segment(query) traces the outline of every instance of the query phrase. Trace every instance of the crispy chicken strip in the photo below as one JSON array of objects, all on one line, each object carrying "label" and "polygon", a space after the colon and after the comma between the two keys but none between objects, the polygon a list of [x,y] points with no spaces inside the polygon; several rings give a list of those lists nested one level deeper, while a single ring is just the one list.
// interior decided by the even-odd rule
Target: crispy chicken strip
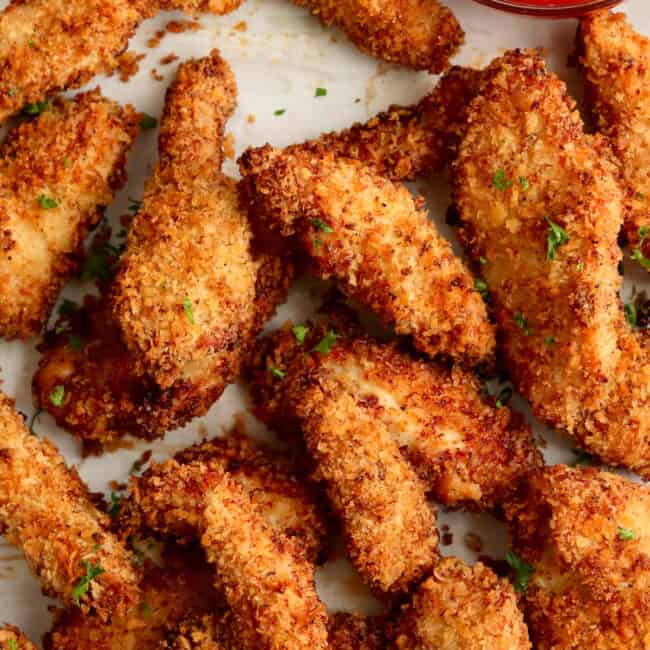
[{"label": "crispy chicken strip", "polygon": [[350,556],[364,579],[379,594],[401,592],[429,571],[438,559],[438,535],[435,526],[435,509],[425,500],[425,487],[400,451],[399,430],[406,422],[398,416],[393,429],[389,424],[382,426],[383,407],[401,412],[401,408],[385,387],[380,387],[380,372],[368,378],[365,374],[373,359],[360,342],[334,341],[334,333],[324,328],[312,328],[300,344],[291,329],[286,329],[261,342],[251,379],[258,384],[253,388],[259,416],[271,423],[282,421],[291,428],[302,430],[309,451],[316,463],[316,475],[325,481],[329,499],[342,524]]},{"label": "crispy chicken strip", "polygon": [[[151,14],[149,3],[144,0],[78,0],[72,3],[61,0],[12,0],[0,15],[0,124],[27,104],[38,102],[55,91],[82,86],[96,74],[112,72],[118,66],[118,57],[126,48],[129,39],[142,19]],[[66,127],[56,127],[56,135],[67,138]],[[78,121],[84,122],[83,114]]]},{"label": "crispy chicken strip", "polygon": [[222,473],[205,496],[205,504],[202,542],[208,561],[216,567],[217,583],[223,587],[226,600],[235,616],[241,650],[315,650],[327,648],[327,614],[315,590],[313,568],[301,554],[296,554],[293,542],[269,526],[244,489],[228,473]]},{"label": "crispy chicken strip", "polygon": [[470,126],[455,166],[455,197],[461,224],[458,235],[474,261],[479,262],[490,293],[501,340],[505,363],[518,391],[531,402],[536,417],[568,433],[607,463],[626,466],[650,478],[650,388],[648,384],[648,349],[629,332],[619,300],[621,281],[617,268],[621,253],[616,240],[623,220],[623,197],[616,165],[603,137],[584,135],[582,124],[563,83],[545,70],[543,62],[532,52],[511,52],[491,65],[492,80],[485,85],[469,109]]},{"label": "crispy chicken strip", "polygon": [[578,48],[580,65],[586,81],[586,103],[598,129],[609,137],[621,164],[623,177],[626,183],[628,206],[624,231],[632,249],[632,257],[650,271],[650,40],[636,32],[623,13],[612,13],[604,11],[593,13],[581,20],[578,32]]},{"label": "crispy chicken strip", "polygon": [[12,130],[0,148],[0,221],[2,225],[2,270],[0,277],[0,335],[6,338],[25,338],[40,332],[63,284],[75,269],[85,236],[102,215],[102,208],[112,202],[114,191],[123,185],[125,158],[137,131],[137,115],[131,110],[106,99],[97,90],[78,95],[73,102],[57,99],[36,119],[24,123]]},{"label": "crispy chicken strip", "polygon": [[424,650],[430,648],[447,648],[457,650],[529,650],[531,646],[522,613],[518,608],[515,592],[508,582],[499,578],[488,568],[479,562],[471,568],[456,558],[445,558],[435,569],[432,576],[420,585],[410,604],[404,607],[397,621],[394,646],[402,650]]},{"label": "crispy chicken strip", "polygon": [[36,646],[32,644],[22,632],[16,627],[9,625],[5,625],[0,630],[0,648],[10,650],[37,650]]},{"label": "crispy chicken strip", "polygon": [[361,615],[339,612],[330,616],[328,622],[328,641],[330,650],[384,650],[387,646],[386,630],[387,622],[385,617],[369,617]]},{"label": "crispy chicken strip", "polygon": [[608,650],[643,650],[650,636],[650,516],[650,489],[613,474],[589,468],[575,469],[559,465],[535,472],[506,511],[510,524],[516,558],[520,567],[517,578],[520,585],[528,586],[523,600],[533,642],[538,650],[575,650],[589,648]]},{"label": "crispy chicken strip", "polygon": [[315,391],[318,400],[331,405],[332,416],[345,418],[350,424],[349,436],[356,437],[354,426],[356,422],[371,422],[374,428],[395,442],[436,500],[448,506],[476,509],[494,508],[508,498],[523,475],[543,463],[529,428],[522,416],[505,407],[498,408],[482,395],[478,380],[470,373],[418,360],[393,345],[379,343],[365,337],[345,336],[337,340],[331,352],[325,356],[315,353],[304,356],[328,330],[320,328],[310,335],[308,342],[300,343],[289,327],[260,342],[251,375],[252,388],[257,415],[272,426],[299,429],[302,425],[301,411],[312,408],[306,404],[306,388]]},{"label": "crispy chicken strip", "polygon": [[[181,467],[198,463],[209,478],[214,472],[227,471],[236,483],[247,493],[268,525],[292,539],[304,550],[310,560],[317,561],[327,537],[328,527],[315,490],[300,479],[297,465],[283,454],[272,450],[241,435],[232,434],[227,437],[197,444],[176,454],[172,460],[151,466],[141,477],[131,478],[131,490],[134,512],[128,515],[146,527],[172,537],[177,541],[198,539],[202,511],[188,507],[193,493],[202,494],[208,487],[201,488],[200,484],[186,482],[185,477],[198,475],[195,470],[185,476]],[[185,511],[182,518],[177,515],[175,507]]]},{"label": "crispy chicken strip", "polygon": [[158,5],[161,9],[172,10],[179,10],[190,14],[207,13],[211,13],[217,15],[223,15],[236,10],[245,0],[159,0]]},{"label": "crispy chicken strip", "polygon": [[141,602],[124,616],[114,619],[109,623],[104,622],[95,615],[84,616],[77,610],[58,611],[54,627],[44,638],[45,650],[159,650],[167,637],[168,630],[186,617],[203,615],[222,606],[223,598],[214,587],[211,571],[203,559],[195,552],[181,552],[175,549],[173,559],[166,555],[164,567],[157,567],[147,561],[145,565]]},{"label": "crispy chicken strip", "polygon": [[335,25],[341,28],[360,50],[379,59],[413,68],[439,73],[449,67],[449,59],[464,41],[464,33],[452,12],[434,0],[292,0],[296,5],[306,7],[326,26]]},{"label": "crispy chicken strip", "polygon": [[228,611],[222,615],[210,614],[188,617],[170,630],[164,642],[157,650],[241,650],[237,637],[236,626],[233,622],[232,612]]},{"label": "crispy chicken strip", "polygon": [[411,335],[417,348],[431,355],[450,355],[472,363],[490,363],[493,355],[494,331],[488,320],[485,306],[469,272],[453,254],[450,244],[438,234],[434,225],[428,221],[421,199],[414,199],[408,189],[370,171],[356,161],[341,159],[326,151],[313,156],[309,152],[272,149],[269,145],[257,150],[248,150],[239,161],[243,177],[239,189],[252,217],[261,227],[293,240],[308,257],[312,271],[321,278],[334,278],[341,290],[375,312],[400,334]]},{"label": "crispy chicken strip", "polygon": [[28,563],[40,580],[46,594],[59,597],[68,605],[76,604],[85,612],[93,610],[104,620],[124,613],[139,601],[138,577],[128,552],[109,530],[108,518],[97,510],[91,501],[88,491],[74,470],[68,469],[55,447],[47,440],[41,441],[31,434],[7,397],[0,394],[0,530],[12,544],[22,549]]}]

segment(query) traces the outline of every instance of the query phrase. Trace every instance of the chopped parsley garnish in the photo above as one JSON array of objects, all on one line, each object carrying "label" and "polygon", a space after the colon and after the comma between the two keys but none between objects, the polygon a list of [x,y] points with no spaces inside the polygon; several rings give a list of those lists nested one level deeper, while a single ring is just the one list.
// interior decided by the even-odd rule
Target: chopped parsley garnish
[{"label": "chopped parsley garnish", "polygon": [[119,513],[121,508],[121,499],[120,495],[112,491],[110,495],[111,502],[110,506],[107,512],[112,518],[116,517]]},{"label": "chopped parsley garnish", "polygon": [[321,246],[322,245],[322,241],[320,239],[316,238],[313,241],[314,247],[317,248]]},{"label": "chopped parsley garnish", "polygon": [[328,92],[326,88],[318,87],[317,87],[315,91],[315,97],[321,97],[326,96]]},{"label": "chopped parsley garnish", "polygon": [[492,178],[492,186],[499,191],[504,191],[512,186],[513,184],[512,180],[507,179],[505,169],[501,168],[495,172]]},{"label": "chopped parsley garnish", "polygon": [[68,299],[64,299],[58,309],[58,312],[61,316],[68,315],[75,311],[79,309],[79,305],[74,301]]},{"label": "chopped parsley garnish", "polygon": [[634,329],[637,325],[637,310],[636,306],[634,302],[630,303],[624,304],[624,310],[625,318],[629,325]]},{"label": "chopped parsley garnish", "polygon": [[42,209],[53,209],[59,206],[59,201],[43,194],[40,194],[37,200],[39,205]]},{"label": "chopped parsley garnish", "polygon": [[620,526],[618,526],[618,536],[620,540],[625,541],[630,541],[635,539],[636,535],[634,531],[630,529]]},{"label": "chopped parsley garnish", "polygon": [[31,48],[35,48],[36,46],[35,40],[32,38],[30,38],[28,42],[28,46]]},{"label": "chopped parsley garnish", "polygon": [[638,247],[631,252],[630,259],[640,264],[644,269],[650,269],[650,259],[646,257]]},{"label": "chopped parsley garnish", "polygon": [[313,351],[318,352],[323,355],[328,354],[331,350],[339,336],[334,331],[330,330],[324,337],[312,350]]},{"label": "chopped parsley garnish", "polygon": [[647,238],[650,233],[650,227],[648,226],[640,226],[638,230],[638,234],[641,243]]},{"label": "chopped parsley garnish", "polygon": [[302,344],[303,343],[308,332],[308,328],[303,325],[297,325],[292,328],[292,331],[298,343]]},{"label": "chopped parsley garnish", "polygon": [[58,407],[62,406],[65,396],[65,389],[63,385],[57,385],[52,391],[49,395],[50,402],[55,406]]},{"label": "chopped parsley garnish", "polygon": [[82,560],[81,564],[85,567],[86,575],[82,577],[72,591],[72,600],[79,606],[81,597],[87,593],[89,589],[91,581],[105,572],[99,564],[93,564],[87,560]]},{"label": "chopped parsley garnish", "polygon": [[506,560],[509,565],[515,572],[514,587],[517,592],[525,593],[528,587],[530,579],[535,572],[535,568],[524,561],[511,551],[506,552]]},{"label": "chopped parsley garnish", "polygon": [[327,224],[321,220],[317,219],[312,219],[312,224],[319,230],[328,233],[332,233],[333,229]]},{"label": "chopped parsley garnish", "polygon": [[72,164],[72,159],[70,156],[66,156],[63,160],[63,164],[64,168],[70,168]]},{"label": "chopped parsley garnish", "polygon": [[636,199],[639,200],[645,200],[646,197],[644,193],[642,192],[637,192],[636,195]]},{"label": "chopped parsley garnish", "polygon": [[525,336],[530,336],[531,334],[527,320],[520,312],[516,312],[513,317],[514,322],[517,324],[520,329],[524,330]]},{"label": "chopped parsley garnish", "polygon": [[482,265],[486,265],[488,262],[487,258],[483,257],[485,256],[480,256],[479,259],[480,264]]},{"label": "chopped parsley garnish", "polygon": [[128,210],[133,213],[137,213],[140,209],[142,205],[142,201],[130,198],[129,199],[129,203]]},{"label": "chopped parsley garnish", "polygon": [[14,87],[8,90],[7,94],[11,97],[15,96],[18,92],[18,89]]},{"label": "chopped parsley garnish", "polygon": [[525,177],[521,177],[521,175],[518,179],[518,182],[522,190],[522,191],[526,192],[529,189],[530,185],[529,180]]},{"label": "chopped parsley garnish", "polygon": [[550,347],[554,345],[556,341],[554,337],[550,336],[551,337],[546,337],[544,340],[544,345],[548,347]]},{"label": "chopped parsley garnish", "polygon": [[140,128],[143,130],[148,130],[152,129],[156,127],[158,123],[157,119],[147,113],[143,113],[143,116],[140,123]]},{"label": "chopped parsley garnish", "polygon": [[510,387],[504,387],[499,393],[497,397],[496,404],[496,408],[500,409],[507,405],[511,399],[513,395],[513,389]]},{"label": "chopped parsley garnish", "polygon": [[276,367],[271,366],[273,367],[268,368],[270,373],[273,377],[281,379],[285,377],[286,373],[282,370]]},{"label": "chopped parsley garnish", "polygon": [[486,281],[481,278],[474,278],[474,285],[476,290],[483,298],[484,302],[489,303],[490,301],[490,296],[488,288]]},{"label": "chopped parsley garnish", "polygon": [[596,465],[596,460],[593,456],[581,449],[576,448],[571,451],[576,455],[576,458],[571,464],[572,467],[586,466]]},{"label": "chopped parsley garnish", "polygon": [[83,339],[76,335],[70,335],[68,340],[68,344],[70,348],[77,351],[81,350],[83,346]]},{"label": "chopped parsley garnish", "polygon": [[275,116],[280,116],[284,114],[286,111],[286,109],[279,109],[273,112]]},{"label": "chopped parsley garnish", "polygon": [[9,639],[8,642],[8,650],[18,650],[18,646],[16,640],[14,639]]},{"label": "chopped parsley garnish", "polygon": [[194,325],[195,321],[194,318],[192,301],[188,298],[183,301],[183,307],[186,317],[190,324]]},{"label": "chopped parsley garnish", "polygon": [[550,226],[547,239],[547,255],[546,259],[550,261],[555,260],[557,248],[565,244],[570,240],[567,232],[563,228],[551,221],[549,217],[545,217],[545,219]]},{"label": "chopped parsley garnish", "polygon": [[33,103],[27,103],[23,109],[23,113],[27,115],[34,116],[39,115],[45,111],[49,108],[49,101],[38,101]]},{"label": "chopped parsley garnish", "polygon": [[42,408],[39,408],[33,415],[30,422],[29,426],[29,430],[32,435],[36,435],[34,428],[37,418],[44,412]]}]

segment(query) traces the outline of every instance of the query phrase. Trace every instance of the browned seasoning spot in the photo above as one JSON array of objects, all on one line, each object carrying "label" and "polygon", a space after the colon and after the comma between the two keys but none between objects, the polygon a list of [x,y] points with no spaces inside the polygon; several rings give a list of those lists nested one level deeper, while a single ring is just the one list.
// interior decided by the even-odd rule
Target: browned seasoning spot
[{"label": "browned seasoning spot", "polygon": [[153,68],[150,73],[152,77],[155,81],[163,81],[164,79],[164,75],[162,75],[158,72],[156,68]]},{"label": "browned seasoning spot", "polygon": [[160,61],[161,65],[167,65],[179,59],[179,58],[175,53],[171,53],[161,58]]},{"label": "browned seasoning spot", "polygon": [[235,31],[244,32],[247,30],[248,26],[246,21],[242,20],[234,25],[233,28]]},{"label": "browned seasoning spot", "polygon": [[464,537],[464,542],[467,547],[474,552],[479,553],[483,550],[483,542],[481,538],[478,534],[472,532],[468,532]]},{"label": "browned seasoning spot", "polygon": [[247,122],[250,124],[251,124],[255,123],[256,119],[256,116],[253,114],[249,114],[247,118]]},{"label": "browned seasoning spot", "polygon": [[128,82],[139,70],[139,62],[145,58],[145,54],[138,54],[130,50],[129,50],[120,55],[118,61],[119,61],[117,69],[121,82]]}]

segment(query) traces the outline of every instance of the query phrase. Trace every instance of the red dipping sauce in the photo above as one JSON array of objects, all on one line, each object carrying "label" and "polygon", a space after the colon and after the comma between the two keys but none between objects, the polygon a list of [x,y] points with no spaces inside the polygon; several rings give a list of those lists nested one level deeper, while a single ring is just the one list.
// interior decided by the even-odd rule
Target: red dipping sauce
[{"label": "red dipping sauce", "polygon": [[509,12],[534,16],[558,18],[579,16],[588,12],[612,7],[619,4],[622,0],[474,0],[482,4]]}]

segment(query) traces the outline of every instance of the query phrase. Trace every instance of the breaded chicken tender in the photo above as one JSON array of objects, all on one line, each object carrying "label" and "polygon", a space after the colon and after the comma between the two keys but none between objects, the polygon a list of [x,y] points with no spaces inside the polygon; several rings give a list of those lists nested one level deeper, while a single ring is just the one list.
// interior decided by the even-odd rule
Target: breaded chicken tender
[{"label": "breaded chicken tender", "polygon": [[167,637],[169,629],[187,617],[203,615],[222,607],[223,598],[213,586],[212,572],[197,552],[181,552],[174,549],[172,559],[166,554],[164,567],[158,567],[146,561],[144,569],[144,577],[142,581],[142,601],[124,616],[112,619],[111,623],[105,623],[95,615],[84,616],[77,610],[58,611],[53,629],[44,638],[45,650],[159,650]]},{"label": "breaded chicken tender", "polygon": [[74,101],[55,100],[37,119],[25,122],[11,131],[0,148],[0,222],[2,226],[2,262],[0,276],[0,336],[7,338],[26,338],[40,332],[63,284],[75,269],[84,239],[90,229],[102,217],[102,208],[110,203],[125,179],[124,169],[126,154],[137,132],[137,115],[131,110],[106,99],[96,90],[76,96]]},{"label": "breaded chicken tender", "polygon": [[625,221],[625,234],[632,251],[632,257],[650,271],[650,39],[638,34],[627,20],[625,14],[603,11],[590,14],[581,20],[578,32],[578,48],[580,65],[586,81],[586,103],[598,129],[608,136],[619,159],[627,189],[628,210]]},{"label": "breaded chicken tender", "polygon": [[[82,86],[96,74],[112,72],[118,65],[118,57],[127,47],[128,42],[140,21],[152,13],[146,0],[77,0],[71,3],[64,0],[12,0],[0,15],[0,124],[27,104],[39,102],[55,91]],[[60,126],[55,129],[59,137],[67,137],[66,128]],[[80,123],[88,120],[81,114]]]},{"label": "breaded chicken tender", "polygon": [[335,25],[341,28],[358,48],[367,54],[385,61],[439,74],[449,66],[449,59],[464,41],[464,33],[452,12],[435,0],[293,0],[294,4],[308,8],[326,26]]},{"label": "breaded chicken tender", "polygon": [[296,554],[293,542],[269,526],[244,489],[226,472],[213,484],[205,499],[202,542],[208,561],[216,567],[217,583],[223,588],[226,600],[234,615],[240,649],[245,650],[323,650],[327,649],[327,614],[315,590],[313,567],[301,554]]},{"label": "breaded chicken tender", "polygon": [[139,602],[138,576],[129,553],[109,530],[108,517],[97,510],[91,500],[87,489],[74,470],[68,469],[55,447],[47,440],[40,440],[31,434],[7,397],[0,394],[0,532],[5,535],[10,543],[21,548],[30,567],[40,580],[45,594],[61,598],[67,605],[78,605],[83,612],[95,611],[102,620],[123,614]]},{"label": "breaded chicken tender", "polygon": [[376,313],[399,334],[411,335],[417,348],[432,356],[450,355],[472,364],[491,362],[494,348],[494,329],[488,321],[485,305],[468,271],[454,255],[450,244],[438,234],[434,225],[428,221],[421,199],[414,199],[408,189],[368,170],[356,161],[337,158],[334,154],[272,149],[269,145],[257,150],[248,150],[239,161],[243,178],[240,184],[243,203],[248,206],[251,218],[265,228],[293,241],[308,257],[311,270],[320,277],[334,279],[341,290]]},{"label": "breaded chicken tender", "polygon": [[641,650],[647,648],[650,635],[650,489],[613,474],[589,468],[574,469],[560,465],[534,472],[506,512],[510,525],[515,553],[524,566],[517,579],[526,589],[524,603],[533,643],[540,650],[575,650],[589,648],[600,650]]},{"label": "breaded chicken tender", "polygon": [[158,0],[157,4],[161,9],[172,10],[179,10],[190,14],[207,13],[211,13],[217,15],[223,15],[236,10],[245,0]]},{"label": "breaded chicken tender", "polygon": [[[284,454],[274,451],[239,434],[231,434],[225,438],[200,443],[177,453],[172,460],[151,466],[142,476],[131,478],[131,500],[134,511],[132,515],[146,527],[173,537],[176,541],[197,539],[203,514],[200,508],[193,508],[193,493],[200,497],[208,489],[185,478],[203,475],[209,480],[212,473],[226,471],[249,496],[268,525],[296,542],[312,561],[317,561],[327,537],[328,527],[315,490],[300,479],[297,466]],[[183,468],[188,464],[192,468],[186,475]],[[175,508],[184,512],[180,516]]]},{"label": "breaded chicken tender", "polygon": [[[419,360],[390,344],[382,344],[366,337],[342,335],[330,353],[324,356],[317,353],[306,354],[328,330],[320,328],[309,339],[309,343],[300,343],[289,327],[260,342],[251,377],[256,413],[271,426],[300,429],[303,419],[298,413],[310,408],[305,402],[318,385],[317,400],[330,404],[331,417],[340,417],[348,421],[349,435],[356,438],[356,422],[369,422],[387,438],[392,438],[437,501],[453,507],[461,506],[477,509],[493,508],[505,501],[524,474],[543,463],[529,428],[522,416],[505,407],[496,408],[481,393],[479,382],[472,374]],[[284,377],[277,376],[278,368]]]},{"label": "breaded chicken tender", "polygon": [[37,650],[35,645],[32,644],[26,636],[22,634],[18,628],[10,625],[5,625],[0,630],[0,648],[10,650]]},{"label": "breaded chicken tender", "polygon": [[316,463],[316,475],[325,482],[330,503],[341,522],[352,562],[370,587],[379,594],[402,592],[428,572],[438,560],[438,535],[435,525],[435,508],[426,501],[424,484],[402,454],[390,426],[381,426],[382,405],[377,393],[382,393],[390,408],[400,409],[386,389],[373,385],[373,378],[365,379],[363,365],[354,356],[354,344],[335,339],[336,335],[331,329],[312,328],[299,344],[290,328],[262,341],[250,378],[259,384],[253,388],[258,415],[268,422],[283,422],[291,428],[302,431],[308,449]]},{"label": "breaded chicken tender", "polygon": [[585,135],[579,115],[562,82],[547,71],[535,52],[511,52],[491,65],[490,79],[469,108],[469,128],[455,165],[454,194],[460,217],[459,238],[481,270],[489,289],[506,366],[518,391],[530,401],[535,415],[550,425],[566,432],[608,464],[625,466],[650,477],[650,396],[647,348],[629,332],[619,300],[621,281],[617,268],[622,254],[616,240],[623,221],[623,194],[615,161],[603,137]]},{"label": "breaded chicken tender", "polygon": [[434,648],[444,650],[529,650],[531,646],[522,613],[518,608],[515,592],[507,581],[499,578],[488,568],[479,562],[471,568],[456,558],[444,558],[434,570],[433,575],[420,585],[410,604],[404,607],[396,624],[394,647],[403,650],[425,650]]},{"label": "breaded chicken tender", "polygon": [[242,647],[238,643],[236,630],[233,626],[233,614],[228,611],[221,615],[215,614],[205,614],[201,616],[188,617],[170,630],[164,643],[160,646],[159,650],[238,650]]}]

